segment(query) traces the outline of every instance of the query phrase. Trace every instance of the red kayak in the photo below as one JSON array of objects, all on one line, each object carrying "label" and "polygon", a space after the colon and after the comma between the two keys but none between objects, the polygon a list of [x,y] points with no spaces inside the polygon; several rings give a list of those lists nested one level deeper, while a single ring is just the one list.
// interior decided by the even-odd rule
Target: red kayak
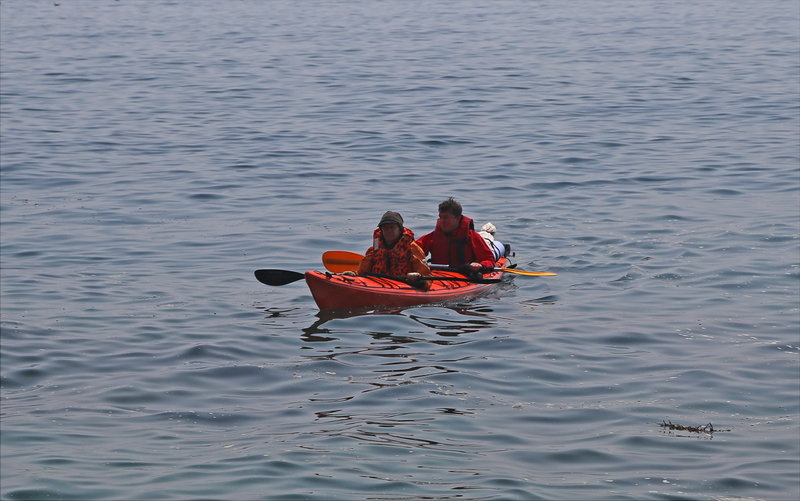
[{"label": "red kayak", "polygon": [[[471,281],[458,272],[442,270],[432,270],[431,276],[442,277],[442,280],[430,279],[431,285],[429,290],[422,290],[397,279],[371,276],[351,276],[315,271],[307,271],[304,277],[317,305],[321,309],[346,309],[378,306],[397,307],[436,303],[442,303],[466,299],[478,296],[490,290],[502,275],[503,271],[492,271],[483,275],[483,282]],[[496,264],[496,268],[504,268],[507,264],[506,258],[500,258]]]}]

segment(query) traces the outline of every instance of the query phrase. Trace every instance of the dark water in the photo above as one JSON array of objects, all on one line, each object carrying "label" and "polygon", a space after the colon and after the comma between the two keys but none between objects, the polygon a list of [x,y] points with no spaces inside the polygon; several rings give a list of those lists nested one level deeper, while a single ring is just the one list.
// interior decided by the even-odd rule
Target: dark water
[{"label": "dark water", "polygon": [[[273,500],[794,499],[800,491],[800,173],[800,47],[798,2],[587,1],[579,2],[202,1],[2,0],[2,18],[2,488],[2,499],[269,499]],[[453,194],[480,225],[491,220],[503,240],[512,243],[520,269],[558,272],[555,278],[509,277],[493,294],[470,302],[361,315],[328,315],[318,312],[303,282],[269,289],[251,276],[254,268],[319,269],[324,250],[363,251],[382,211],[398,210],[418,235],[433,228],[438,202]],[[716,433],[665,429],[662,422],[698,427],[711,423]]]}]

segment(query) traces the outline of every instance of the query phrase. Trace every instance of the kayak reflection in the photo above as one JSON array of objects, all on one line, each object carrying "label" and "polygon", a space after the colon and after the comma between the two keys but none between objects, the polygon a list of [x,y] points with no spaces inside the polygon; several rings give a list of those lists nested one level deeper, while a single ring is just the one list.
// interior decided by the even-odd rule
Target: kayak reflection
[{"label": "kayak reflection", "polygon": [[[491,315],[493,309],[480,305],[425,306],[348,310],[320,310],[317,314],[317,320],[303,331],[302,339],[307,342],[324,342],[334,340],[345,334],[357,332],[370,334],[373,338],[403,343],[418,342],[422,341],[445,345],[458,344],[469,340],[456,338],[462,335],[476,332],[496,325],[496,321]],[[431,333],[435,334],[436,338],[430,339]]]}]

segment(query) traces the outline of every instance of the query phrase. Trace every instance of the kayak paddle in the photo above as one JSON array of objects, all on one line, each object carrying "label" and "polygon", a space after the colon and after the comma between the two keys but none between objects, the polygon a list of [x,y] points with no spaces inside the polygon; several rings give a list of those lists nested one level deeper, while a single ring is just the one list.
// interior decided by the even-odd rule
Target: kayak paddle
[{"label": "kayak paddle", "polygon": [[323,253],[322,258],[323,264],[327,270],[336,273],[341,273],[347,271],[357,271],[360,263],[364,256],[353,252],[343,251],[327,251]]},{"label": "kayak paddle", "polygon": [[[255,276],[258,281],[267,285],[274,286],[283,286],[306,278],[303,273],[286,270],[274,269],[260,269],[255,271]],[[455,281],[481,283],[495,283],[501,281],[498,279],[476,279],[461,277],[420,276],[418,280]],[[379,274],[369,274],[366,276],[372,276],[382,278],[388,278],[400,281],[405,281],[405,277],[401,277]]]},{"label": "kayak paddle", "polygon": [[[418,280],[435,281],[451,281],[477,283],[499,283],[501,279],[468,278],[466,277],[450,277],[428,276],[419,276]],[[365,276],[371,277],[386,278],[408,283],[406,277],[401,277],[382,274],[369,273]]]},{"label": "kayak paddle", "polygon": [[[489,269],[483,268],[484,272],[488,271],[492,271],[496,272],[500,271],[515,274],[527,276],[556,276],[556,273],[548,272],[532,272],[514,269],[515,268],[501,268],[490,268]],[[448,265],[443,265],[431,264],[428,266],[432,269],[449,270],[462,272],[462,267],[452,267]]]},{"label": "kayak paddle", "polygon": [[305,275],[301,273],[287,270],[271,269],[260,269],[255,271],[255,276],[258,281],[267,285],[274,286],[280,286],[295,282],[304,279]]},{"label": "kayak paddle", "polygon": [[[322,258],[324,266],[330,271],[338,273],[346,271],[357,271],[359,265],[364,256],[356,253],[345,251],[325,251]],[[556,273],[546,272],[532,272],[514,269],[515,268],[492,268],[485,271],[498,271],[527,276],[556,276]],[[461,271],[447,265],[434,265],[428,265],[433,269],[437,269]]]}]

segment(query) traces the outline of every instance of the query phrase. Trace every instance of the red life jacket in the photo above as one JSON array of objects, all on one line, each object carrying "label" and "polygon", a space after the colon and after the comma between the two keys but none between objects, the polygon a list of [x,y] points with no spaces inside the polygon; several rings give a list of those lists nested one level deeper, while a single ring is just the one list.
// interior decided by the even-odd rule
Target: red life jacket
[{"label": "red life jacket", "polygon": [[391,249],[386,247],[386,243],[381,232],[380,228],[376,228],[373,234],[374,245],[367,252],[367,256],[372,257],[372,273],[391,275],[394,276],[404,276],[408,273],[414,272],[413,263],[414,257],[411,246],[414,242],[414,234],[409,228],[403,228],[403,234]]},{"label": "red life jacket", "polygon": [[462,215],[459,226],[452,233],[444,233],[438,221],[434,231],[419,238],[416,242],[426,254],[430,252],[432,263],[456,266],[477,262],[487,268],[494,266],[494,256],[483,239],[474,229],[474,224],[472,219]]}]

